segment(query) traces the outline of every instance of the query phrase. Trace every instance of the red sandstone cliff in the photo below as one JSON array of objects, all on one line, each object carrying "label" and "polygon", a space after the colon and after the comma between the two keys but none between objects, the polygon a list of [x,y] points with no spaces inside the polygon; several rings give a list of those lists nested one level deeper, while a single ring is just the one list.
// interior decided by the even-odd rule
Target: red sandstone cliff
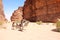
[{"label": "red sandstone cliff", "polygon": [[3,8],[2,0],[0,0],[0,21],[6,21],[4,13]]},{"label": "red sandstone cliff", "polygon": [[23,12],[22,13],[23,9],[24,8],[20,7],[18,9],[14,11],[11,17],[11,21],[21,21],[23,17],[22,18]]},{"label": "red sandstone cliff", "polygon": [[60,0],[26,0],[25,4],[24,5],[23,10],[24,18],[30,21],[38,21],[51,22],[56,22],[56,19],[59,18],[60,18]]}]

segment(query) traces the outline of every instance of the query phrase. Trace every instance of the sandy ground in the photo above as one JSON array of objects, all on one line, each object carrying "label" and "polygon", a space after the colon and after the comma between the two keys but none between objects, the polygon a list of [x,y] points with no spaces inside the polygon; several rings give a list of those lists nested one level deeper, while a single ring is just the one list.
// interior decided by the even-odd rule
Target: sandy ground
[{"label": "sandy ground", "polygon": [[1,28],[0,31],[0,40],[60,40],[60,32],[58,32],[54,31],[55,27],[55,26],[50,23],[48,24],[44,23],[40,25],[39,25],[35,23],[29,23],[29,25],[25,27],[23,32],[17,31],[18,30],[13,30],[9,29],[11,28],[11,23],[7,24],[9,23],[5,24],[6,27],[7,25],[7,29],[2,30]]}]

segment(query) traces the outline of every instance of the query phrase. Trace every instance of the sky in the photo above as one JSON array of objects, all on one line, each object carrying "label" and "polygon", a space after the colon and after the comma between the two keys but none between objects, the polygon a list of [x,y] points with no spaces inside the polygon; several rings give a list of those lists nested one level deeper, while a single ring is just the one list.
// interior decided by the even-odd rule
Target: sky
[{"label": "sky", "polygon": [[3,1],[3,5],[4,9],[3,7],[5,16],[9,21],[10,19],[10,18],[12,14],[14,11],[15,10],[19,8],[17,7],[23,6],[25,1],[26,0],[1,0]]}]

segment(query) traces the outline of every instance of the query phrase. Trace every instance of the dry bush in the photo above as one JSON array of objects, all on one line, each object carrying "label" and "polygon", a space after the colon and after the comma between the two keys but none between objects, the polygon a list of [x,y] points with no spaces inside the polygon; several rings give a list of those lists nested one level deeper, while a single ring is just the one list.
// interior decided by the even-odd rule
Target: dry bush
[{"label": "dry bush", "polygon": [[36,24],[40,25],[40,24],[44,23],[41,21],[37,21]]},{"label": "dry bush", "polygon": [[59,31],[60,33],[60,19],[58,19],[57,23],[56,21],[56,25],[57,31]]}]

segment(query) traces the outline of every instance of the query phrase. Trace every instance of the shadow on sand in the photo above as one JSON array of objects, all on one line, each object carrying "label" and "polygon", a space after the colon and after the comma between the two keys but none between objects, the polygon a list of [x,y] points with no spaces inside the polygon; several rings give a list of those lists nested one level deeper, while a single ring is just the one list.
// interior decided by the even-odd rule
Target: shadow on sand
[{"label": "shadow on sand", "polygon": [[53,32],[60,32],[56,29],[52,29]]}]

